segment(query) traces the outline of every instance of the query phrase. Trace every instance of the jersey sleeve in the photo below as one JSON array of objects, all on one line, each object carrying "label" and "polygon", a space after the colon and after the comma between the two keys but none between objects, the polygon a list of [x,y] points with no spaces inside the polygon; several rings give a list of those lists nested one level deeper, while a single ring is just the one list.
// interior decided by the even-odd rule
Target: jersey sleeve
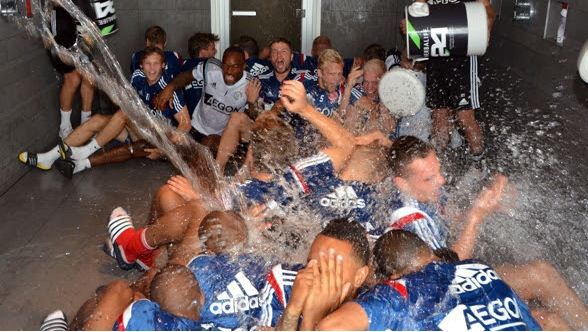
[{"label": "jersey sleeve", "polygon": [[131,84],[136,91],[141,91],[144,87],[146,82],[144,73],[140,69],[136,69],[133,73],[131,77]]},{"label": "jersey sleeve", "polygon": [[309,194],[317,188],[322,188],[325,184],[323,183],[325,179],[334,175],[334,166],[329,156],[322,152],[315,155],[301,160],[290,166],[290,167],[285,173],[284,178],[303,196]]},{"label": "jersey sleeve", "polygon": [[117,320],[113,328],[114,331],[141,331],[156,330],[155,320],[154,318],[160,307],[155,303],[146,299],[142,299],[131,303]]},{"label": "jersey sleeve", "polygon": [[364,94],[361,85],[358,84],[352,87],[350,98],[350,104],[352,105],[356,103]]},{"label": "jersey sleeve", "polygon": [[369,324],[368,330],[402,330],[401,324],[402,320],[409,316],[407,311],[408,307],[406,301],[398,291],[387,285],[378,285],[373,289],[359,296],[354,302],[360,305],[367,315]]},{"label": "jersey sleeve", "polygon": [[181,90],[175,90],[173,94],[172,104],[173,106],[172,108],[175,113],[179,113],[183,108],[186,104],[184,98],[184,96]]},{"label": "jersey sleeve", "polygon": [[262,299],[263,303],[261,307],[260,319],[259,322],[260,326],[268,326],[275,327],[278,323],[281,316],[287,304],[290,294],[291,289],[297,274],[297,271],[287,269],[282,265],[280,264],[273,267],[267,277],[266,282],[262,291]]}]

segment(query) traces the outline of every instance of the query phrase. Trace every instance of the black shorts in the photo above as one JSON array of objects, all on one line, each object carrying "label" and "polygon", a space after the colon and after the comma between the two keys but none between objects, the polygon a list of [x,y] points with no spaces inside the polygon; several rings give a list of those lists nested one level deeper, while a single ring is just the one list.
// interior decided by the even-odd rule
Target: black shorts
[{"label": "black shorts", "polygon": [[62,74],[66,74],[71,72],[75,70],[75,67],[73,66],[68,65],[61,61],[61,60],[57,55],[53,55],[50,51],[47,51],[48,54],[50,58],[52,65],[58,73]]},{"label": "black shorts", "polygon": [[455,110],[459,110],[476,109],[480,108],[479,94],[478,61],[477,56],[469,57],[441,58],[433,58],[428,60],[427,69],[427,106],[432,109],[448,108]]}]

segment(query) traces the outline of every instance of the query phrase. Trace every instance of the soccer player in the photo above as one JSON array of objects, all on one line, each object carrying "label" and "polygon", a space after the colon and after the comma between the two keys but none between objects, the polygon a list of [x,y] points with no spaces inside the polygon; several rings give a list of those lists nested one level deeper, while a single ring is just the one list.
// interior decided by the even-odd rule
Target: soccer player
[{"label": "soccer player", "polygon": [[[145,32],[145,48],[150,47],[156,47],[164,51],[165,58],[165,70],[170,76],[172,78],[180,72],[182,61],[181,57],[176,51],[165,51],[165,48],[167,43],[166,32],[162,27],[154,25],[156,26],[150,26]],[[142,54],[143,50],[133,53],[131,60],[131,73],[133,73],[141,67]]]},{"label": "soccer player", "polygon": [[[188,42],[188,47],[190,58],[184,61],[181,67],[181,72],[192,71],[199,64],[207,59],[214,58],[217,52],[216,45],[215,43],[219,41],[218,36],[210,33],[206,33],[198,32],[191,36]],[[192,80],[184,89],[184,98],[191,117],[193,111],[200,100],[201,96],[203,81]]]},{"label": "soccer player", "polygon": [[[100,164],[124,161],[134,157],[144,157],[157,158],[159,155],[158,151],[139,139],[141,136],[135,133],[135,129],[129,124],[125,114],[120,109],[112,116],[96,115],[69,135],[66,139],[48,152],[37,154],[25,152],[19,154],[19,160],[24,163],[45,170],[50,169],[55,161],[61,157],[64,161],[59,163],[59,170],[69,177],[75,173]],[[132,78],[132,84],[144,102],[150,109],[149,115],[176,126],[179,131],[187,132],[190,127],[189,116],[181,95],[174,95],[173,107],[167,106],[163,112],[150,107],[154,98],[170,78],[164,71],[164,53],[158,48],[152,47],[146,49],[143,54],[142,69],[135,72]],[[91,155],[113,139],[130,143],[110,151],[106,155],[98,155],[91,161]],[[86,145],[82,145],[89,140]]]},{"label": "soccer player", "polygon": [[377,271],[385,277],[385,281],[377,285],[371,290],[361,294],[358,298],[346,303],[323,319],[318,326],[318,330],[452,330],[456,331],[473,330],[540,330],[540,327],[532,317],[529,308],[505,282],[501,280],[492,268],[476,260],[459,261],[446,257],[439,257],[421,240],[410,232],[395,230],[384,234],[376,243],[374,250],[374,257],[377,264]]},{"label": "soccer player", "polygon": [[200,64],[191,72],[183,72],[173,79],[158,96],[156,102],[156,108],[164,108],[170,100],[175,90],[182,89],[193,80],[203,81],[204,93],[196,107],[193,111],[191,123],[192,127],[191,132],[192,137],[212,149],[215,154],[218,143],[232,112],[244,112],[247,99],[248,76],[245,71],[245,60],[243,50],[238,47],[234,46],[224,50],[222,63],[215,59],[211,59]]},{"label": "soccer player", "polygon": [[278,330],[313,330],[318,322],[327,314],[349,299],[354,298],[367,279],[370,269],[370,254],[369,245],[365,229],[358,224],[344,219],[331,220],[327,225],[315,238],[309,250],[306,266],[300,264],[296,265],[280,264],[273,267],[267,278],[267,283],[263,290],[263,303],[260,327],[274,327]]},{"label": "soccer player", "polygon": [[[450,225],[444,214],[445,204],[442,188],[446,180],[441,173],[441,165],[435,153],[433,146],[414,137],[407,136],[396,139],[389,152],[389,159],[393,183],[399,192],[391,206],[391,216],[388,220],[390,229],[399,229],[413,232],[434,250],[438,250],[450,248],[457,253],[460,259],[467,259],[472,257],[479,228],[486,218],[500,207],[508,181],[503,175],[499,175],[479,194],[463,218],[463,229],[451,247],[448,243]],[[535,261],[512,266],[504,265],[496,269],[501,277],[525,300],[536,300],[544,307],[575,329],[585,329],[588,324],[588,309],[553,266],[543,261]]]}]

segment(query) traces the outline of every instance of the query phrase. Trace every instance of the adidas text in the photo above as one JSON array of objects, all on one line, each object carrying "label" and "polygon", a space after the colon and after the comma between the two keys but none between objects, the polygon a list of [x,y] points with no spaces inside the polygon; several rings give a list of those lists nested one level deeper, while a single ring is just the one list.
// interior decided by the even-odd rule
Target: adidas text
[{"label": "adidas text", "polygon": [[210,311],[215,315],[224,314],[233,314],[241,312],[246,312],[250,310],[259,308],[263,303],[263,302],[259,297],[256,296],[252,297],[243,297],[234,299],[230,299],[225,301],[213,303],[210,307]]}]

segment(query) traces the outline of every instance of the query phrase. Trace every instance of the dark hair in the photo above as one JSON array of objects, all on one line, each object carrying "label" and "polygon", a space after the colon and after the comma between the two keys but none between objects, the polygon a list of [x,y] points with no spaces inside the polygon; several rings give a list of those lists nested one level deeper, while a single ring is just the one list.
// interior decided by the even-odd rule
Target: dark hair
[{"label": "dark hair", "polygon": [[249,55],[250,57],[257,56],[259,52],[259,47],[257,41],[252,37],[247,35],[243,35],[238,38],[238,39],[235,45],[239,47]]},{"label": "dark hair", "polygon": [[208,33],[197,32],[190,37],[188,41],[188,52],[191,58],[197,57],[200,51],[207,48],[212,43],[219,42],[219,38],[216,34]]},{"label": "dark hair", "polygon": [[245,55],[243,49],[237,46],[229,46],[223,53],[223,61],[227,55],[231,53],[233,53],[240,54],[245,60]]},{"label": "dark hair", "polygon": [[291,42],[287,39],[282,37],[278,37],[270,41],[271,42],[267,45],[271,48],[274,44],[278,43],[282,43],[287,44],[291,52],[292,50],[292,46]]},{"label": "dark hair", "polygon": [[253,168],[258,171],[267,171],[272,172],[279,171],[291,165],[298,151],[294,130],[291,126],[276,116],[264,116],[257,119],[253,126],[252,130],[251,145],[253,157]]},{"label": "dark hair", "polygon": [[141,63],[149,56],[153,54],[158,54],[161,58],[161,60],[164,64],[166,59],[164,51],[157,47],[152,46],[150,47],[146,47],[143,51],[141,55],[140,62]]},{"label": "dark hair", "polygon": [[368,45],[364,50],[363,53],[364,60],[367,61],[373,59],[379,59],[383,61],[385,61],[386,57],[386,52],[385,48],[381,45],[376,43]]},{"label": "dark hair", "polygon": [[434,152],[434,147],[430,144],[423,141],[418,138],[411,136],[401,136],[393,142],[388,154],[387,157],[388,162],[394,176],[403,176],[406,170],[406,168],[410,163],[416,159],[425,158],[429,153]]},{"label": "dark hair", "polygon": [[156,25],[148,28],[145,33],[145,40],[149,41],[152,44],[158,44],[165,45],[166,41],[166,33],[164,29],[161,27]]},{"label": "dark hair", "polygon": [[376,272],[384,277],[397,274],[403,274],[408,270],[414,266],[415,259],[423,252],[431,250],[426,243],[419,238],[416,234],[402,230],[391,230],[380,237],[376,242],[373,250],[374,260],[376,264]]},{"label": "dark hair", "polygon": [[357,259],[364,264],[368,265],[370,261],[370,249],[366,230],[358,222],[349,220],[345,218],[332,219],[323,230],[318,234],[320,235],[347,242],[352,245],[353,252]]}]

